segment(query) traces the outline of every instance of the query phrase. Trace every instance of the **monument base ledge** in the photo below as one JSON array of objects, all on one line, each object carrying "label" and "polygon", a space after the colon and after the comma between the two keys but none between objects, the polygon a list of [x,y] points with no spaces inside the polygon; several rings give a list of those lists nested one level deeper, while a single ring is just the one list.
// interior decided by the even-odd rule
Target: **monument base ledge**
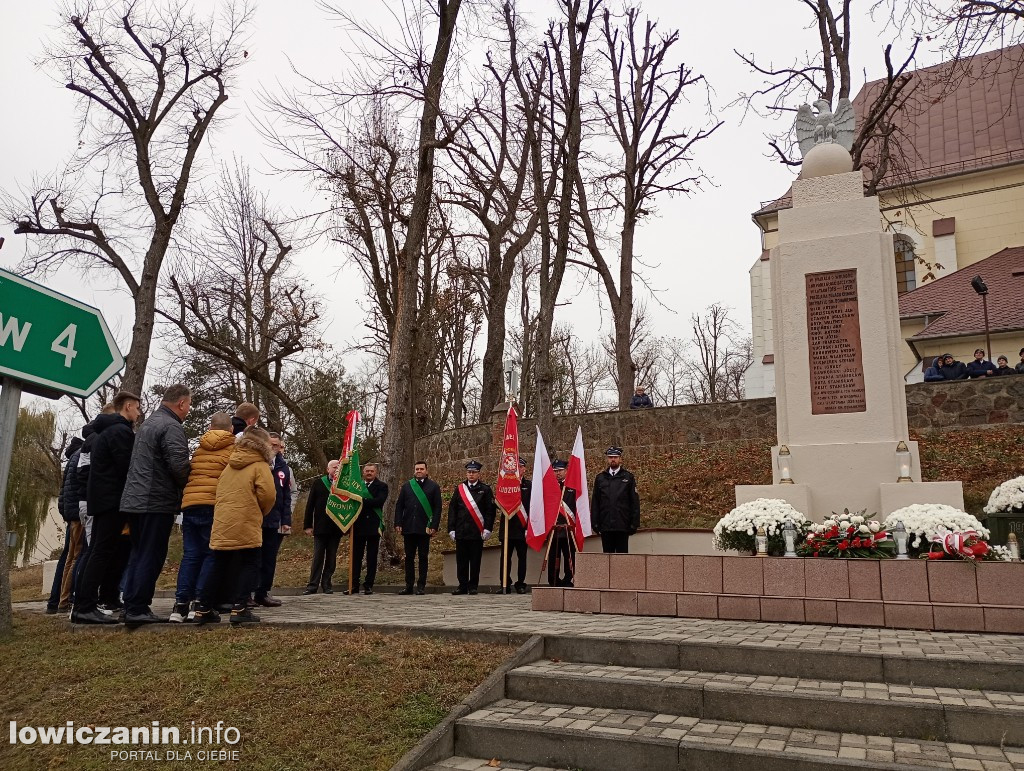
[{"label": "monument base ledge", "polygon": [[935,482],[913,482],[881,483],[880,488],[881,509],[878,517],[884,517],[901,508],[915,504],[945,504],[961,510],[964,510],[964,498],[962,481],[939,481]]}]

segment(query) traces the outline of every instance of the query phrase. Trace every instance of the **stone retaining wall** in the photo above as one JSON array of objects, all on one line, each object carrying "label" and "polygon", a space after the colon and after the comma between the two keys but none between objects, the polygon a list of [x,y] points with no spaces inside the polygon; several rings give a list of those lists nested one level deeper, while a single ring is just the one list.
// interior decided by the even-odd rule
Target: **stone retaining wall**
[{"label": "stone retaining wall", "polygon": [[[588,452],[600,453],[611,443],[621,445],[633,460],[655,452],[663,452],[675,446],[748,439],[774,439],[776,435],[775,398],[765,398],[723,403],[687,405],[630,411],[616,411],[554,417],[552,434],[545,437],[549,450],[566,457],[574,441],[577,425],[582,427]],[[1024,375],[970,381],[910,384],[906,386],[908,418],[911,430],[918,433],[967,427],[974,428],[1024,422]],[[462,478],[464,462],[475,457],[486,464],[500,455],[501,438],[507,407],[503,405],[495,409],[492,422],[428,435],[416,440],[416,456],[430,460],[435,478],[454,481]],[[521,452],[531,455],[535,440],[535,420],[521,420],[519,425]]]}]

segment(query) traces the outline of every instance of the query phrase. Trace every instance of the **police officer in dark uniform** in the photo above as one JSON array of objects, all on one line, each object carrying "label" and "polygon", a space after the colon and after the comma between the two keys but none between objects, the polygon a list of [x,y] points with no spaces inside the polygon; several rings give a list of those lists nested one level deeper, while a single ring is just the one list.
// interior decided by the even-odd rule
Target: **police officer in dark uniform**
[{"label": "police officer in dark uniform", "polygon": [[[499,532],[500,543],[504,545],[507,537],[508,541],[507,554],[503,547],[499,560],[505,559],[503,567],[506,579],[504,593],[511,594],[513,590],[513,584],[511,578],[511,568],[513,553],[517,558],[517,580],[514,585],[515,593],[522,594],[526,593],[527,558],[526,527],[518,514],[506,519],[502,514],[503,523]],[[525,475],[527,466],[521,456],[518,460],[520,475],[520,485],[522,505],[522,517],[528,521],[532,483]]]},{"label": "police officer in dark uniform", "polygon": [[492,489],[479,479],[482,466],[478,461],[472,460],[466,464],[467,481],[458,486],[451,498],[448,514],[447,529],[450,537],[455,541],[458,583],[458,588],[451,594],[458,595],[477,595],[483,546],[483,542],[490,536],[495,516],[495,503]]},{"label": "police officer in dark uniform", "polygon": [[557,460],[551,464],[561,488],[561,503],[553,530],[551,549],[548,564],[548,582],[550,586],[573,587],[576,546],[574,531],[574,525],[566,515],[563,506],[575,517],[576,511],[577,491],[565,485],[565,481],[568,465],[565,461]]},{"label": "police officer in dark uniform", "polygon": [[638,531],[640,519],[640,505],[635,476],[621,465],[622,448],[613,445],[606,450],[608,468],[597,475],[594,481],[591,508],[592,525],[595,532],[601,533],[603,553],[628,553],[628,537]]}]

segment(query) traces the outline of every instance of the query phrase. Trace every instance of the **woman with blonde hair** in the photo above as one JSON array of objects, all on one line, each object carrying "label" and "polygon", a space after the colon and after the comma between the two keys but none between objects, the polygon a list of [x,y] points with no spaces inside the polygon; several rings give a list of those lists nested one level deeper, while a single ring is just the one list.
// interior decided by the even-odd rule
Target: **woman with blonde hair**
[{"label": "woman with blonde hair", "polygon": [[218,483],[210,541],[214,561],[213,570],[195,615],[195,621],[200,624],[217,622],[221,619],[214,608],[218,602],[226,600],[232,603],[230,622],[234,624],[258,622],[259,618],[246,605],[250,589],[257,580],[260,563],[263,517],[275,504],[277,497],[271,466],[273,455],[268,432],[254,426],[246,429],[239,438]]}]

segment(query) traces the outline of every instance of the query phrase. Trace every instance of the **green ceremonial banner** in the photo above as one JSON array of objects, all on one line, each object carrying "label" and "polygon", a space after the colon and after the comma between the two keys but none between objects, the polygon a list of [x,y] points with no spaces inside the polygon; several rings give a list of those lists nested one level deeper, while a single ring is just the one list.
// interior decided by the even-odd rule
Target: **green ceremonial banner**
[{"label": "green ceremonial banner", "polygon": [[363,499],[370,496],[360,474],[361,468],[358,450],[356,447],[339,472],[335,487],[331,489],[326,506],[327,513],[343,533],[347,533],[360,514],[363,504]]}]

